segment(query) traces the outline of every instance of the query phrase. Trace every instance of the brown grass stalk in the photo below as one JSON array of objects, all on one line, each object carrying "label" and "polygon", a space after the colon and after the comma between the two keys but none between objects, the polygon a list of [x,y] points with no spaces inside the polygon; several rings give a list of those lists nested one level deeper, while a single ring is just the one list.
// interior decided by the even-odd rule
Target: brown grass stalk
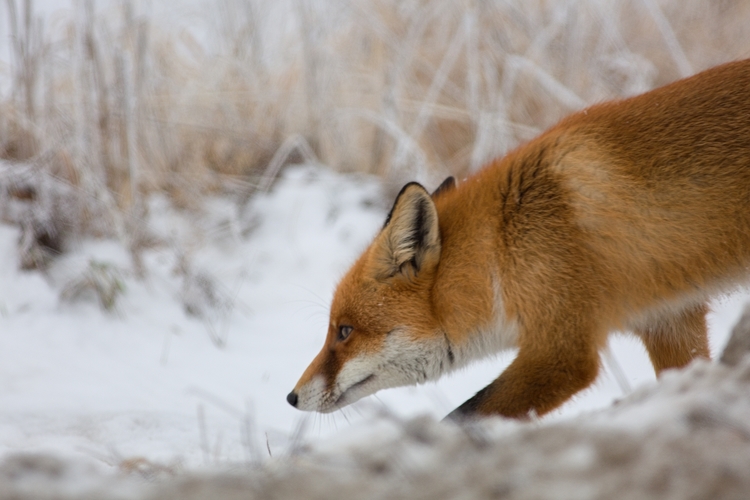
[{"label": "brown grass stalk", "polygon": [[307,0],[225,0],[195,14],[206,21],[199,30],[143,13],[129,0],[98,11],[92,0],[75,0],[72,18],[56,16],[53,23],[34,11],[32,0],[5,0],[12,52],[10,90],[0,97],[0,160],[31,163],[72,186],[85,217],[80,230],[105,233],[133,242],[144,212],[141,201],[152,191],[166,192],[178,206],[197,206],[204,195],[237,191],[246,196],[248,185],[266,190],[285,164],[312,159],[340,171],[374,173],[395,184],[411,178],[434,183],[447,174],[462,176],[529,138],[571,111],[600,100],[631,95],[724,61],[750,56],[750,4],[737,0],[591,0],[573,1],[383,0],[314,2]]}]

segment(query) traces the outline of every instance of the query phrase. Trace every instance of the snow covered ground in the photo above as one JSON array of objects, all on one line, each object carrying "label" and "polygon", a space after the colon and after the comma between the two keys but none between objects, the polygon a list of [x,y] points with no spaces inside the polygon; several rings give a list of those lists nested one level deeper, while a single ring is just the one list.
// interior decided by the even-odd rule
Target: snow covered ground
[{"label": "snow covered ground", "polygon": [[[17,228],[0,225],[0,414],[0,458],[15,452],[46,452],[109,469],[143,459],[175,470],[235,463],[284,454],[301,441],[322,445],[336,432],[366,432],[365,417],[384,410],[405,418],[423,414],[440,418],[496,376],[513,357],[509,352],[431,385],[385,391],[337,414],[326,416],[300,413],[288,405],[284,398],[322,344],[327,324],[327,306],[337,280],[381,225],[388,206],[377,179],[347,176],[309,166],[289,168],[270,193],[258,195],[243,208],[226,199],[214,199],[199,213],[181,213],[171,208],[165,199],[157,197],[150,201],[149,229],[158,244],[145,252],[146,278],[137,280],[128,254],[118,242],[89,240],[77,243],[44,274],[18,270]],[[623,392],[607,370],[593,387],[543,422],[561,421],[591,409],[607,406]],[[653,383],[653,372],[641,346],[626,336],[614,337],[611,349],[633,387]],[[712,352],[719,352],[748,295],[737,294],[716,303],[711,318]],[[65,300],[63,291],[103,273],[124,286],[112,312],[101,309],[94,292],[86,291]]]}]

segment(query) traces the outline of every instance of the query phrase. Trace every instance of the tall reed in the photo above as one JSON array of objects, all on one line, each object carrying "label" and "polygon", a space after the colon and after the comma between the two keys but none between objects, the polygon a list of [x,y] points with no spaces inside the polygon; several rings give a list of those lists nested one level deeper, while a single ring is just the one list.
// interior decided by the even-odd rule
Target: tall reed
[{"label": "tall reed", "polygon": [[544,129],[569,112],[597,101],[635,94],[721,62],[750,55],[750,4],[739,0],[495,0],[329,0],[223,0],[194,14],[205,21],[197,30],[171,18],[147,12],[128,0],[99,9],[93,0],[73,0],[69,13],[45,17],[35,13],[33,0],[5,0],[12,51],[9,91],[0,96],[0,149],[2,190],[0,209],[6,218],[12,218],[10,206],[25,192],[27,201],[57,192],[46,219],[64,218],[51,224],[55,232],[75,231],[116,236],[136,249],[145,244],[140,223],[145,216],[144,198],[154,191],[166,192],[177,206],[196,206],[207,193],[236,193],[244,200],[258,189],[267,189],[284,163],[315,160],[340,171],[379,174],[394,186],[412,177],[433,184],[448,174],[463,176]]}]

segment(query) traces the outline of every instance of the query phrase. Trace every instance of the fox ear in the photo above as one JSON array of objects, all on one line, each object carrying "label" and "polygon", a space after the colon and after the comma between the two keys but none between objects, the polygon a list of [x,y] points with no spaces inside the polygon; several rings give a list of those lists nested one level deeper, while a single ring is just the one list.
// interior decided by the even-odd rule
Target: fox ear
[{"label": "fox ear", "polygon": [[412,277],[429,267],[437,264],[440,256],[440,239],[437,210],[429,193],[420,184],[413,182],[404,186],[396,199],[382,231],[375,241],[374,252],[377,279],[385,279],[401,274]]},{"label": "fox ear", "polygon": [[437,196],[445,192],[452,190],[456,185],[456,181],[453,176],[449,176],[434,190],[431,196],[433,199]]}]

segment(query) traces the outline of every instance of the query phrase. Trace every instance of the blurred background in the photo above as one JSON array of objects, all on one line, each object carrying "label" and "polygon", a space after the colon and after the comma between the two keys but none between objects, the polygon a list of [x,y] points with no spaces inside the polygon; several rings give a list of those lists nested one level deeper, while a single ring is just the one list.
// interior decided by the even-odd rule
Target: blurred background
[{"label": "blurred background", "polygon": [[[52,177],[70,186],[81,214],[62,209],[51,219],[73,216],[75,221],[49,221],[71,227],[63,230],[128,238],[134,252],[138,252],[138,221],[143,198],[153,192],[165,193],[178,206],[193,206],[210,193],[250,196],[256,189],[266,189],[283,165],[313,159],[336,171],[374,174],[396,187],[408,178],[435,182],[450,174],[463,177],[491,159],[535,135],[570,112],[599,101],[636,94],[720,63],[749,55],[750,4],[742,0],[600,0],[564,1],[238,0],[158,2],[6,0],[1,9],[0,159],[33,163],[40,177]],[[19,186],[14,195],[31,194]]]},{"label": "blurred background", "polygon": [[[4,270],[0,301],[0,450],[50,446],[65,453],[81,450],[115,465],[122,456],[194,457],[200,463],[285,447],[299,416],[283,399],[323,341],[329,296],[338,278],[375,232],[400,185],[415,179],[432,188],[448,175],[464,178],[493,158],[530,139],[567,114],[599,101],[634,95],[720,63],[750,56],[750,2],[743,0],[238,0],[157,2],[106,0],[4,0],[0,7],[0,266]],[[441,416],[497,375],[509,358],[487,365],[483,372],[422,392],[403,392],[383,402]],[[627,364],[625,372],[598,383],[599,392],[570,411],[605,405],[653,374],[641,346],[623,341],[612,352]],[[711,343],[715,351],[739,312],[737,298],[716,302]],[[318,429],[346,424],[350,416],[310,419]],[[250,446],[251,433],[266,444]]]}]

